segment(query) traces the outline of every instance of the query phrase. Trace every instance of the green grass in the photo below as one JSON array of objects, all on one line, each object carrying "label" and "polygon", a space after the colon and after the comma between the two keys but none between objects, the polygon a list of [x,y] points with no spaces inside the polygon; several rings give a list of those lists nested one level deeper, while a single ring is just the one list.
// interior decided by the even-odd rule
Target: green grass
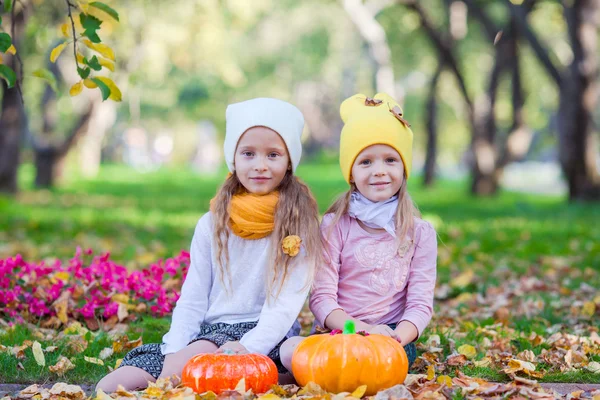
[{"label": "green grass", "polygon": [[[99,252],[110,251],[113,259],[132,268],[148,265],[150,261],[170,256],[188,248],[196,222],[209,207],[209,203],[226,172],[213,177],[203,177],[182,169],[166,169],[143,174],[120,166],[103,166],[98,178],[88,180],[72,174],[62,186],[49,191],[23,190],[16,198],[0,197],[0,259],[20,253],[28,260],[70,258],[78,245]],[[433,223],[439,235],[438,285],[450,283],[464,271],[473,270],[477,278],[464,287],[452,287],[449,299],[455,298],[463,293],[483,294],[490,288],[504,283],[503,269],[511,272],[511,276],[545,274],[558,270],[568,274],[561,282],[562,289],[576,292],[583,283],[599,289],[600,282],[600,206],[587,204],[568,204],[564,198],[503,192],[492,198],[478,199],[468,195],[467,182],[440,181],[434,188],[424,189],[416,177],[409,182],[409,191],[426,219]],[[322,213],[335,197],[347,188],[337,165],[309,165],[300,166],[297,174],[310,185]],[[513,317],[509,326],[517,332],[546,334],[548,328],[565,322],[566,311],[547,306],[535,318]],[[35,382],[57,379],[46,370],[41,370],[30,357],[23,361],[24,371],[17,368],[17,359],[0,352],[0,371],[11,371],[11,382]],[[445,358],[450,352],[448,338],[455,340],[455,345],[480,343],[482,338],[474,329],[495,323],[494,319],[470,319],[467,303],[456,305],[462,318],[470,323],[468,330],[441,335]],[[131,325],[131,337],[142,334],[145,343],[158,342],[168,327],[168,320],[146,318]],[[107,372],[107,368],[86,363],[81,355],[73,355],[78,367],[66,377],[70,382],[93,383]],[[552,371],[542,381],[600,383],[600,375],[581,371],[564,373]],[[19,326],[15,332],[0,338],[5,346],[21,344],[23,340],[32,338],[32,333]],[[493,369],[481,367],[466,367],[463,371],[492,380],[506,379],[505,375]],[[101,348],[111,346],[107,337],[100,335],[91,342],[84,355],[97,357]],[[31,187],[33,168],[27,165],[20,170],[21,188]],[[545,346],[533,346],[524,339],[515,339],[512,343],[519,352],[529,348],[538,354]],[[534,293],[547,305],[561,297],[555,292]],[[600,326],[598,311],[592,319],[579,321],[586,326]],[[47,354],[47,366],[62,352]],[[438,330],[431,324],[422,341]],[[122,355],[116,355],[107,361],[109,365]]]},{"label": "green grass", "polygon": [[[209,203],[225,173],[207,178],[182,169],[142,173],[119,166],[104,166],[98,178],[87,180],[72,175],[59,189],[39,191],[23,190],[16,199],[0,197],[0,258],[19,252],[29,259],[48,257],[67,257],[73,254],[76,245],[99,251],[110,251],[114,258],[127,262],[149,253],[160,257],[168,256],[188,247],[195,224],[200,216],[208,210]],[[512,262],[511,268],[522,268],[542,256],[563,256],[576,257],[574,267],[600,269],[600,209],[597,205],[569,204],[561,197],[543,197],[513,193],[503,193],[492,199],[478,199],[467,196],[467,183],[442,181],[431,189],[423,189],[416,177],[409,183],[409,191],[426,218],[433,222],[439,234],[441,253],[448,252],[449,263],[442,258],[440,267],[474,264],[494,260],[497,266],[508,258],[522,263]],[[311,186],[322,213],[335,197],[347,188],[336,165],[302,165],[297,173]],[[21,187],[31,187],[32,166],[23,166],[20,175]],[[447,268],[440,268],[441,280],[448,280]],[[470,253],[462,251],[469,246],[474,249]]]},{"label": "green grass", "polygon": [[[104,332],[100,331],[96,334],[85,334],[88,343],[87,347],[82,353],[69,346],[71,335],[58,340],[44,340],[33,335],[35,331],[23,325],[17,325],[14,329],[8,330],[4,334],[0,334],[0,343],[7,347],[20,346],[25,340],[38,341],[44,350],[50,346],[57,346],[56,351],[44,353],[46,365],[42,368],[35,361],[31,347],[25,350],[25,358],[18,359],[11,355],[4,353],[0,353],[0,383],[49,383],[57,381],[66,381],[81,384],[88,384],[92,385],[109,372],[108,366],[114,367],[117,360],[123,358],[127,352],[115,353],[104,360],[104,366],[91,363],[86,361],[84,356],[97,358],[103,349],[112,346],[113,340]],[[170,320],[166,318],[159,319],[147,317],[134,322],[130,324],[127,334],[130,340],[138,339],[141,335],[143,343],[160,343],[163,335],[168,329]],[[48,370],[48,366],[56,364],[61,356],[68,357],[76,367],[68,372],[63,379]]]},{"label": "green grass", "polygon": [[573,371],[571,372],[552,372],[547,374],[542,378],[538,381],[549,383],[575,383],[596,384],[600,384],[600,378],[598,373],[594,373],[587,371]]}]

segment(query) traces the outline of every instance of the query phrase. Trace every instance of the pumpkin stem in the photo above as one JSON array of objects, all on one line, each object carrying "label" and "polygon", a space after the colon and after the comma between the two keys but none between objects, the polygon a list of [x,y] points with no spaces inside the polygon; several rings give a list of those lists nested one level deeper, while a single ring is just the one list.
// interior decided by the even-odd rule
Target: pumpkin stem
[{"label": "pumpkin stem", "polygon": [[355,322],[351,320],[347,320],[344,325],[343,334],[352,334],[356,333],[356,329]]}]

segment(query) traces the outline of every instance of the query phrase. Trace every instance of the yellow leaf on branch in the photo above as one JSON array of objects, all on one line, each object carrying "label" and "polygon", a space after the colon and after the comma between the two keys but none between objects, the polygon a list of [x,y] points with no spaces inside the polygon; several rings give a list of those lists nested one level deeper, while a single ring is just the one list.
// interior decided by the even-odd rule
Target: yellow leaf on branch
[{"label": "yellow leaf on branch", "polygon": [[86,14],[89,14],[89,5],[83,2],[79,1],[77,2],[82,12]]},{"label": "yellow leaf on branch", "polygon": [[51,51],[50,60],[50,61],[54,63],[66,47],[67,45],[67,43],[62,43],[57,46]]},{"label": "yellow leaf on branch", "polygon": [[83,88],[83,81],[80,81],[76,83],[70,88],[69,94],[73,97],[78,95],[82,92]]},{"label": "yellow leaf on branch", "polygon": [[101,65],[106,68],[113,72],[115,71],[115,67],[113,62],[107,59],[103,58],[99,58],[98,60],[100,64]]},{"label": "yellow leaf on branch", "polygon": [[122,100],[122,95],[120,90],[117,86],[112,79],[105,77],[99,77],[101,76],[95,78],[99,80],[105,84],[110,88],[111,92],[109,98],[110,99],[119,102]]},{"label": "yellow leaf on branch", "polygon": [[87,47],[99,53],[103,56],[113,61],[115,61],[115,55],[113,49],[108,46],[104,44],[100,43],[93,43],[88,39],[84,39],[83,42]]},{"label": "yellow leaf on branch", "polygon": [[69,30],[69,24],[65,22],[65,23],[62,24],[60,28],[62,33],[63,37],[68,38],[70,37]]},{"label": "yellow leaf on branch", "polygon": [[90,79],[88,78],[87,78],[83,80],[83,84],[88,88],[93,89],[98,87],[97,84]]}]

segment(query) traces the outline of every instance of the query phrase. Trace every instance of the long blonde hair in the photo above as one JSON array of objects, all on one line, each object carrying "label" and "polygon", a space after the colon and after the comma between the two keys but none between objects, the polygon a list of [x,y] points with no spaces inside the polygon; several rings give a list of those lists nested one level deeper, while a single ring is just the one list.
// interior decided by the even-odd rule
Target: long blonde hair
[{"label": "long blonde hair", "polygon": [[[397,245],[398,250],[403,245],[408,237],[408,241],[412,243],[414,236],[414,217],[420,218],[421,214],[417,207],[410,196],[407,190],[407,181],[405,173],[404,180],[398,192],[398,205],[395,217],[395,226]],[[329,226],[329,233],[340,220],[342,216],[348,213],[351,196],[353,192],[358,190],[355,184],[351,182],[351,189],[340,196],[336,200],[329,208],[326,212],[326,214],[330,213],[334,214],[333,218]]]},{"label": "long blonde hair", "polygon": [[[276,208],[274,230],[271,234],[270,248],[271,252],[270,262],[271,266],[267,280],[267,293],[272,293],[276,289],[275,299],[277,298],[288,277],[289,271],[293,265],[294,259],[283,252],[281,245],[282,240],[289,235],[297,235],[301,238],[304,251],[303,262],[308,263],[309,269],[305,287],[311,286],[314,279],[316,267],[322,259],[322,243],[319,229],[318,210],[317,203],[307,186],[290,171],[288,171],[277,189],[279,193],[279,200]],[[214,235],[216,242],[216,259],[219,271],[219,277],[225,287],[225,276],[232,287],[229,265],[228,241],[230,233],[229,226],[229,205],[233,196],[245,192],[245,188],[234,172],[229,176],[218,191],[214,199],[213,206]]]}]

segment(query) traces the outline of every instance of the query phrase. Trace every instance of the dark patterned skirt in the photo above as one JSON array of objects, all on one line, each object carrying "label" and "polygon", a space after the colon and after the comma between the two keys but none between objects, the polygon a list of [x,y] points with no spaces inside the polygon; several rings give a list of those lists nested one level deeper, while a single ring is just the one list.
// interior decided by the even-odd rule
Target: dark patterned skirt
[{"label": "dark patterned skirt", "polygon": [[417,357],[417,351],[416,346],[414,342],[404,345],[404,349],[407,355],[409,369],[415,361]]},{"label": "dark patterned skirt", "polygon": [[[244,322],[240,323],[230,324],[225,323],[205,324],[202,325],[198,334],[189,344],[199,340],[206,340],[213,343],[219,347],[229,341],[239,341],[245,334],[256,326],[258,322]],[[160,344],[154,343],[140,346],[127,353],[119,367],[126,366],[133,366],[144,370],[157,379],[162,371],[165,357],[162,353],[160,348]],[[281,363],[279,350],[282,343],[290,337],[298,335],[300,330],[300,325],[296,322],[286,336],[268,355],[275,363],[280,373],[288,372]]]}]

